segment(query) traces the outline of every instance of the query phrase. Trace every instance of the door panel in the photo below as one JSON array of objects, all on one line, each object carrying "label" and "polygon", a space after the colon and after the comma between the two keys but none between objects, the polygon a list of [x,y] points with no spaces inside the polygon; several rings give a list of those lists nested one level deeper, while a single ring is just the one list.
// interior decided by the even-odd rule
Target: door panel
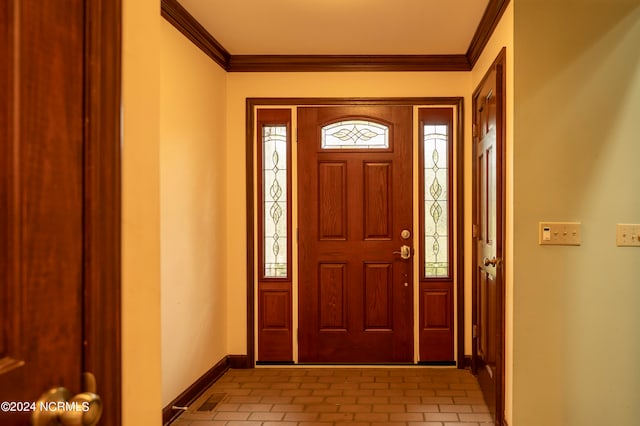
[{"label": "door panel", "polygon": [[335,239],[342,240],[346,240],[346,211],[346,196],[347,192],[346,183],[346,162],[321,162],[318,166],[319,210],[319,238],[322,240],[330,240]]},{"label": "door panel", "polygon": [[475,198],[474,202],[475,228],[473,303],[474,342],[473,347],[473,371],[477,374],[484,397],[497,424],[502,424],[504,413],[504,272],[503,264],[504,249],[504,173],[502,156],[504,137],[504,53],[502,53],[491,68],[474,94],[473,100],[474,114],[474,142],[475,164],[474,178]]},{"label": "door panel", "polygon": [[[298,108],[299,304],[299,361],[304,362],[413,362],[413,314],[412,259],[403,259],[396,253],[406,241],[399,236],[403,229],[412,230],[412,172],[411,167],[412,107],[360,107]],[[390,144],[388,149],[320,149],[320,130],[323,125],[359,117],[389,126]]]},{"label": "door panel", "polygon": [[[73,393],[80,393],[83,362],[83,189],[84,9],[82,1],[67,1],[63,8],[51,2],[20,0],[0,4],[0,27],[7,36],[1,38],[0,54],[3,62],[1,74],[3,99],[0,114],[0,158],[0,291],[2,299],[2,351],[0,355],[0,401],[36,401],[43,392],[54,386],[65,386]],[[31,412],[0,412],[0,423],[7,426],[27,424]]]},{"label": "door panel", "polygon": [[347,326],[346,290],[347,264],[319,264],[319,295],[318,299],[320,322],[320,330],[346,330]]},{"label": "door panel", "polygon": [[364,240],[379,239],[391,239],[391,223],[392,217],[391,206],[392,196],[391,179],[392,167],[390,163],[378,163],[364,162],[364,206]]},{"label": "door panel", "polygon": [[364,304],[365,308],[364,331],[385,330],[393,330],[392,308],[393,296],[393,277],[392,264],[381,264],[367,263],[365,266],[364,293],[365,297]]}]

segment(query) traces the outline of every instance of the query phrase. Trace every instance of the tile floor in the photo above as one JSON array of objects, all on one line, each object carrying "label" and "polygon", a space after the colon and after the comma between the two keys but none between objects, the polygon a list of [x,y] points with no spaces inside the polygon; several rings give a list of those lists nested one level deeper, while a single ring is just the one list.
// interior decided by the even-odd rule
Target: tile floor
[{"label": "tile floor", "polygon": [[[230,370],[210,388],[175,421],[171,426],[233,426],[237,425],[256,426],[375,426],[379,425],[432,426],[475,426],[492,424],[491,417],[482,397],[477,380],[469,371],[452,368],[432,368],[415,366],[407,368],[259,368],[244,370]],[[210,408],[215,404],[214,408],[208,411],[198,411],[199,408]],[[208,402],[209,407],[201,407]]]}]

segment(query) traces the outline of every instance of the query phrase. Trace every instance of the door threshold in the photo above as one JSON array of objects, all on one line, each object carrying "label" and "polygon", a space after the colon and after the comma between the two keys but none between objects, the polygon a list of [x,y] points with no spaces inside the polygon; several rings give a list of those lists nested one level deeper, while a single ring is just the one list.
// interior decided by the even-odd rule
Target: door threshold
[{"label": "door threshold", "polygon": [[457,365],[456,361],[420,361],[416,363],[397,363],[393,362],[369,363],[358,363],[354,362],[350,363],[344,362],[299,362],[297,363],[293,361],[256,361],[255,366],[260,367],[278,366],[279,367],[297,367],[320,368],[324,367],[341,368],[376,368],[380,367],[391,368],[420,367],[456,367]]},{"label": "door threshold", "polygon": [[457,366],[457,362],[455,361],[419,361],[418,364],[424,366]]},{"label": "door threshold", "polygon": [[364,363],[320,362],[273,362],[257,361],[255,365],[258,367],[278,367],[309,368],[397,368],[418,367],[422,365],[414,363]]},{"label": "door threshold", "polygon": [[256,366],[276,366],[291,365],[295,365],[295,361],[256,361]]}]

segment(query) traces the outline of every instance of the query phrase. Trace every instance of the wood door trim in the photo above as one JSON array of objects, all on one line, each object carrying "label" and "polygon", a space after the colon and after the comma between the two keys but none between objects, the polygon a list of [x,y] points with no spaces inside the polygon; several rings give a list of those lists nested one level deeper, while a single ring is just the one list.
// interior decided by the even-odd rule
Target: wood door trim
[{"label": "wood door trim", "polygon": [[227,72],[319,72],[323,71],[338,72],[361,71],[468,71],[472,69],[489,40],[508,5],[511,0],[490,0],[465,54],[437,55],[232,55],[176,0],[161,0],[161,15],[179,31]]},{"label": "wood door trim", "polygon": [[464,205],[465,207],[464,197],[464,143],[465,139],[464,134],[464,104],[462,100],[457,103],[456,132],[456,139],[454,143],[456,159],[455,164],[455,172],[456,182],[455,186],[456,196],[456,202],[455,206],[456,216],[456,223],[455,227],[457,252],[456,257],[456,273],[458,278],[456,290],[456,295],[457,301],[456,305],[457,335],[457,367],[462,370],[467,366],[465,350],[465,258]]},{"label": "wood door trim", "polygon": [[405,98],[247,98],[245,108],[245,145],[246,213],[247,241],[246,266],[247,280],[246,284],[247,318],[247,356],[246,367],[251,368],[255,367],[255,289],[254,252],[256,243],[254,237],[255,230],[254,175],[254,135],[255,107],[260,106],[360,105],[410,105],[414,106],[445,105],[455,106],[457,110],[457,137],[454,145],[456,152],[455,172],[456,176],[456,242],[458,249],[455,261],[458,280],[456,292],[457,328],[457,366],[461,369],[467,365],[465,354],[464,288],[464,173],[464,97],[441,97]]},{"label": "wood door trim", "polygon": [[[505,191],[506,173],[506,166],[504,161],[506,157],[506,47],[502,49],[474,91],[472,98],[472,121],[475,125],[477,118],[475,104],[477,98],[484,83],[494,68],[496,68],[496,95],[498,99],[496,116],[500,118],[500,124],[497,128],[496,135],[496,164],[500,164],[500,171],[496,175],[496,185],[499,189],[496,194],[498,207],[496,210],[497,220],[500,225],[496,230],[496,255],[501,261],[497,270],[500,275],[497,280],[502,283],[498,293],[499,321],[497,337],[497,378],[498,385],[496,391],[496,424],[503,424],[504,420],[505,398],[505,337],[506,324],[505,289],[505,245],[506,227],[505,221],[506,209],[506,195]],[[478,189],[477,174],[476,150],[475,135],[472,139],[472,176],[474,192],[472,199],[472,216],[475,224],[479,208],[476,195]],[[476,271],[478,267],[477,258],[477,247],[474,236],[474,241],[472,245],[472,282],[475,290],[477,277]],[[472,371],[477,375],[477,339],[472,339]],[[476,292],[473,290],[472,315],[474,322],[477,315],[477,307]]]},{"label": "wood door trim", "polygon": [[121,105],[121,40],[122,0],[97,0],[85,3],[85,96],[84,116],[85,120],[84,187],[84,320],[84,370],[95,374],[100,395],[105,407],[101,420],[102,424],[117,425],[121,423],[121,204],[121,165],[120,161],[121,129],[120,115]]}]

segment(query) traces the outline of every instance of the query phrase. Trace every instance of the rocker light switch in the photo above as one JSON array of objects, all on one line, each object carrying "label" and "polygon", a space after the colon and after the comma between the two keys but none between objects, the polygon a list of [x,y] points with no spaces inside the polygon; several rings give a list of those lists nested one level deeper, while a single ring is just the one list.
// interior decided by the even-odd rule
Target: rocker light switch
[{"label": "rocker light switch", "polygon": [[616,224],[616,242],[617,246],[626,247],[640,247],[640,224]]},{"label": "rocker light switch", "polygon": [[580,222],[539,222],[539,245],[565,245],[574,246],[581,245],[581,241]]}]

